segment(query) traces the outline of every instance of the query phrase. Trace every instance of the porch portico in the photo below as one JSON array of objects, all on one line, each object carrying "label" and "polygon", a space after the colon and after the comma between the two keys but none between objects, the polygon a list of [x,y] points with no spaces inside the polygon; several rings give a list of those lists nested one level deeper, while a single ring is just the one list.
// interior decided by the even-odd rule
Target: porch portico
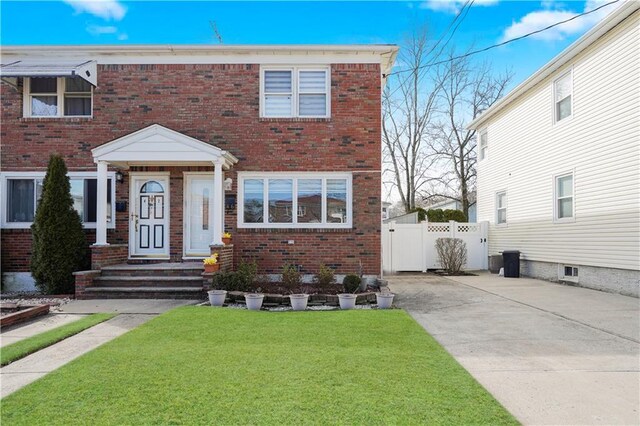
[{"label": "porch portico", "polygon": [[[131,167],[167,167],[180,166],[213,167],[213,177],[211,210],[206,213],[207,230],[210,224],[212,232],[210,245],[221,245],[224,228],[224,172],[239,160],[231,154],[214,146],[157,124],[155,124],[92,149],[93,159],[97,166],[97,187],[96,238],[94,246],[108,246],[107,236],[108,218],[107,194],[108,186],[107,170],[109,166],[128,171]],[[131,187],[129,211],[130,230],[140,231],[139,246],[149,248],[149,253],[154,254],[154,247],[159,250],[162,246],[153,239],[159,238],[166,244],[169,235],[167,223],[162,221],[169,216],[169,180],[162,181],[162,173],[151,174],[147,180],[130,181]]]}]

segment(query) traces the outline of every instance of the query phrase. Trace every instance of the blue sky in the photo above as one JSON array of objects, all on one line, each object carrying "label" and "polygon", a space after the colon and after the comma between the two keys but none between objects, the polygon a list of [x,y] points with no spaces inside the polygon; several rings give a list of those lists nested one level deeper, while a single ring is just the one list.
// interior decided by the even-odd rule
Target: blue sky
[{"label": "blue sky", "polygon": [[[68,0],[39,2],[1,0],[0,5],[1,43],[6,45],[25,44],[146,44],[150,43],[197,44],[216,43],[209,22],[214,20],[225,44],[311,43],[316,44],[351,43],[400,43],[415,25],[427,25],[434,38],[439,38],[465,0],[429,0],[418,2],[175,2],[168,1]],[[450,42],[461,51],[472,45],[483,47],[540,28],[602,4],[603,0],[571,1],[518,1],[477,0]],[[478,55],[476,60],[490,60],[499,71],[509,67],[515,74],[512,85],[523,80],[587,30],[614,6],[608,6],[605,11],[578,19],[553,31]]]}]

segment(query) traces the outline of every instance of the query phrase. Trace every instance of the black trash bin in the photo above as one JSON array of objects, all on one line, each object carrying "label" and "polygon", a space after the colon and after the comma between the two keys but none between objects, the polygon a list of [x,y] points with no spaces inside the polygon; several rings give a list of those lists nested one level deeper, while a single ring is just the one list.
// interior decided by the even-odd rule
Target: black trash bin
[{"label": "black trash bin", "polygon": [[520,274],[520,251],[514,250],[509,251],[502,251],[504,267],[504,277],[513,278],[519,278]]}]

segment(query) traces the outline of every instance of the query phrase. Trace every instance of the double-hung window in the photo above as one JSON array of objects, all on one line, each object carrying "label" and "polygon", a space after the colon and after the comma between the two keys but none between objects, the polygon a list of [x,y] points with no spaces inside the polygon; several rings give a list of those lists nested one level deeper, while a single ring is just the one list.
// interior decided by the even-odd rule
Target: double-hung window
[{"label": "double-hung window", "polygon": [[572,115],[572,92],[573,88],[571,71],[558,78],[554,83],[554,119],[556,123]]},{"label": "double-hung window", "polygon": [[325,118],[330,116],[329,94],[330,82],[330,72],[328,68],[287,67],[289,68],[263,68],[261,74],[261,117],[298,117]]},{"label": "double-hung window", "polygon": [[[30,228],[42,195],[44,173],[38,172],[30,173],[8,172],[2,174],[2,193],[6,194],[0,202],[2,209],[2,228]],[[73,206],[80,216],[85,228],[94,228],[97,214],[97,181],[95,174],[85,173],[74,173],[69,173],[70,181],[70,193],[73,200]],[[115,215],[114,205],[112,201],[115,197],[114,176],[109,176],[107,183],[107,217],[108,227],[115,228],[115,222],[111,220]]]},{"label": "double-hung window", "polygon": [[83,79],[77,78],[32,77],[25,79],[25,91],[24,114],[27,117],[86,117],[92,115],[92,95],[93,89],[90,83]]},{"label": "double-hung window", "polygon": [[480,161],[484,160],[487,156],[488,152],[488,137],[486,129],[480,132],[479,137],[479,159]]},{"label": "double-hung window", "polygon": [[351,175],[343,173],[252,173],[239,173],[239,203],[238,226],[242,228],[350,228],[352,222],[351,191]]},{"label": "double-hung window", "polygon": [[554,180],[554,195],[555,199],[554,214],[554,220],[559,221],[573,219],[574,217],[574,184],[573,182],[574,178],[573,173],[564,174],[556,176]]},{"label": "double-hung window", "polygon": [[506,224],[507,220],[507,196],[506,191],[496,192],[496,224],[501,225]]}]

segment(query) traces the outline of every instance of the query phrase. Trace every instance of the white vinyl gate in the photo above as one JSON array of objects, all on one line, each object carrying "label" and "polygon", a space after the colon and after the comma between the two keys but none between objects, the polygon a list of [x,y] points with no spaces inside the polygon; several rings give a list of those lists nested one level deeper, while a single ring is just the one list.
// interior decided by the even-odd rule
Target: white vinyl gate
[{"label": "white vinyl gate", "polygon": [[383,271],[387,272],[418,271],[425,272],[429,269],[440,269],[435,244],[437,238],[448,237],[462,239],[467,245],[467,262],[463,269],[470,270],[480,270],[488,268],[487,234],[488,226],[487,222],[477,223],[461,223],[453,221],[444,223],[397,224],[392,222],[382,224]]}]

